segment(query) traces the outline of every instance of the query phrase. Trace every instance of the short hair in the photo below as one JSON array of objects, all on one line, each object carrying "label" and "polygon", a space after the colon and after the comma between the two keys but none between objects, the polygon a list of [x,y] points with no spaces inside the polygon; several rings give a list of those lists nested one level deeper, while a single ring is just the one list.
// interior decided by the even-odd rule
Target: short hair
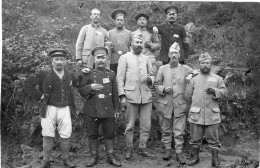
[{"label": "short hair", "polygon": [[99,13],[101,13],[99,9],[95,8],[93,8],[90,13],[92,16],[92,12],[95,10],[99,11]]}]

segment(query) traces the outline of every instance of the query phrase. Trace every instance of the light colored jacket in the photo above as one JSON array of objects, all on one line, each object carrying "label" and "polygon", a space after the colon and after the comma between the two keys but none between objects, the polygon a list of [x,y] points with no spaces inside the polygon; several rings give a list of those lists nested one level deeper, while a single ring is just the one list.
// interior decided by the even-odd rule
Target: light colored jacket
[{"label": "light colored jacket", "polygon": [[137,31],[132,32],[132,36],[134,36],[136,34],[142,34],[143,40],[143,45],[145,42],[149,42],[151,45],[151,49],[150,49],[143,47],[142,54],[143,54],[149,57],[150,58],[155,58],[154,52],[157,50],[159,50],[161,46],[161,43],[160,43],[158,35],[154,33],[150,33],[146,28],[144,29],[139,28],[139,29],[135,30]]},{"label": "light colored jacket", "polygon": [[[218,104],[218,99],[222,98],[227,95],[227,90],[224,83],[223,79],[219,76],[215,74],[211,73],[207,75],[200,73],[200,74],[193,78],[191,80],[187,88],[185,93],[185,97],[190,101],[192,100],[191,108],[190,108],[188,120],[192,123],[202,125],[210,125],[217,124],[221,122],[219,105]],[[213,88],[215,91],[215,95],[209,94],[204,91],[208,88]]]},{"label": "light colored jacket", "polygon": [[110,38],[112,42],[111,59],[111,60],[110,64],[114,64],[118,63],[120,56],[130,51],[131,39],[131,31],[128,30],[124,28],[122,30],[118,30],[115,28],[108,32]]},{"label": "light colored jacket", "polygon": [[109,52],[108,57],[109,63],[110,61],[110,49],[111,41],[108,35],[108,32],[104,28],[99,25],[96,25],[92,23],[91,24],[83,26],[80,31],[77,39],[76,46],[76,60],[82,60],[84,65],[85,64],[89,66],[93,66],[94,62],[94,58],[92,57],[90,57],[92,49],[98,46],[105,47],[107,48]]},{"label": "light colored jacket", "polygon": [[[155,87],[158,94],[158,108],[159,112],[163,113],[165,118],[172,118],[172,113],[174,110],[174,117],[178,117],[184,115],[185,115],[187,108],[187,104],[184,95],[186,89],[187,83],[186,77],[190,74],[193,73],[193,69],[186,65],[184,65],[178,64],[178,66],[174,68],[170,68],[170,64],[167,64],[160,67],[157,74],[155,83]],[[170,93],[165,93],[164,90],[165,87],[171,87],[174,91]]]},{"label": "light colored jacket", "polygon": [[152,80],[154,83],[154,74],[152,71],[152,66],[149,60],[149,58],[142,54],[138,55],[133,54],[132,50],[120,57],[118,65],[117,76],[118,92],[119,96],[125,95],[126,97],[126,101],[130,103],[144,104],[152,101],[152,97],[151,90],[148,86],[147,83],[147,77],[149,76]]}]

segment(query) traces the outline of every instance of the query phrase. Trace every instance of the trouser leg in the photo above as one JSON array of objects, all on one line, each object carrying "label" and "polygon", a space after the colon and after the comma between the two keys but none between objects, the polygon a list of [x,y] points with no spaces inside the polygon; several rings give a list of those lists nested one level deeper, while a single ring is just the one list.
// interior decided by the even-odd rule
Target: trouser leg
[{"label": "trouser leg", "polygon": [[127,107],[125,115],[126,128],[125,130],[126,144],[127,148],[131,148],[133,147],[133,143],[134,129],[136,119],[138,110],[139,110],[139,104],[137,104],[127,103]]},{"label": "trouser leg", "polygon": [[140,107],[140,139],[139,148],[146,148],[146,145],[150,135],[151,125],[151,121],[152,107],[152,103],[148,103],[144,104],[141,104]]},{"label": "trouser leg", "polygon": [[174,136],[175,148],[176,153],[182,153],[182,151],[184,140],[183,136],[184,136],[186,124],[186,115],[183,115],[179,117],[174,117],[173,126],[173,132]]}]

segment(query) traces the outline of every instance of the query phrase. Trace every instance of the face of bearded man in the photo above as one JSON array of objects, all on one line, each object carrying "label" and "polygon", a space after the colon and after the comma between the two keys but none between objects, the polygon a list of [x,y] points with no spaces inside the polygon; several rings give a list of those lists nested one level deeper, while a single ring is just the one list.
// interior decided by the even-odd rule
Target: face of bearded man
[{"label": "face of bearded man", "polygon": [[137,55],[138,55],[142,52],[143,44],[143,40],[142,40],[138,38],[133,38],[132,42],[132,46],[133,52]]},{"label": "face of bearded man", "polygon": [[211,70],[211,60],[209,59],[205,60],[200,62],[200,71],[204,74],[208,74]]},{"label": "face of bearded man", "polygon": [[66,62],[64,57],[62,56],[55,56],[57,57],[53,57],[52,60],[52,65],[55,70],[60,72],[60,71],[64,70],[64,69]]}]

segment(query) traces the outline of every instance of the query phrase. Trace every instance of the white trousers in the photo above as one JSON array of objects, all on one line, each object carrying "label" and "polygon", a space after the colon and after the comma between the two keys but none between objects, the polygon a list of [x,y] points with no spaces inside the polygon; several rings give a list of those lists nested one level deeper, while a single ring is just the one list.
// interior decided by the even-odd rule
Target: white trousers
[{"label": "white trousers", "polygon": [[69,106],[63,107],[57,107],[49,105],[48,104],[46,111],[46,118],[41,118],[42,134],[42,136],[55,137],[55,131],[56,127],[61,138],[68,138],[71,136],[72,130],[72,126],[70,110]]}]

